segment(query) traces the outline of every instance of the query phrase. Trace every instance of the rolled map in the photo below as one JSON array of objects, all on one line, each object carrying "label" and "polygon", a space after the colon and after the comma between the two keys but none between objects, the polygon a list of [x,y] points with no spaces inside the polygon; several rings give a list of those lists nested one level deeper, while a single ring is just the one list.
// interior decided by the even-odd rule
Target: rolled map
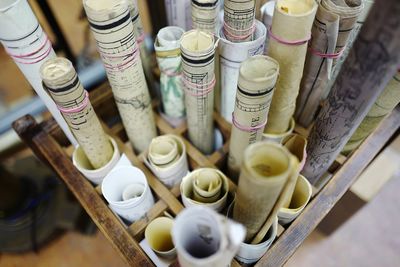
[{"label": "rolled map", "polygon": [[169,26],[176,26],[182,28],[186,31],[192,29],[191,6],[191,0],[164,0],[166,13],[167,15],[167,21]]},{"label": "rolled map", "polygon": [[224,22],[223,26],[224,32],[226,39],[232,42],[244,42],[253,40],[253,35],[255,28],[255,0],[224,0]]},{"label": "rolled map", "polygon": [[218,2],[220,0],[191,0],[191,7],[192,25],[193,29],[197,29],[209,32],[215,34],[217,29],[218,21],[218,13],[219,9]]}]

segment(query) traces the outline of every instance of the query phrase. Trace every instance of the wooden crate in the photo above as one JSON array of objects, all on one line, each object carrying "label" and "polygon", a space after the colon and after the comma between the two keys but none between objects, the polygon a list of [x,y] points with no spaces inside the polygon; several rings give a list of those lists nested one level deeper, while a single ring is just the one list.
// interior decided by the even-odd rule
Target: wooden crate
[{"label": "wooden crate", "polygon": [[[143,170],[145,174],[157,200],[152,209],[140,220],[133,223],[126,228],[110,209],[101,194],[100,186],[95,187],[79,173],[70,160],[73,149],[54,120],[48,120],[38,125],[31,116],[26,116],[14,122],[13,126],[16,131],[40,159],[49,165],[60,177],[74,194],[105,236],[130,266],[154,266],[138,244],[144,237],[144,231],[148,223],[155,218],[162,215],[166,211],[176,216],[184,208],[180,200],[179,185],[169,190],[161,183],[143,163],[140,155],[135,155],[129,144],[122,124],[115,120],[117,111],[109,85],[105,84],[89,94],[91,101],[97,113],[107,124],[106,128],[108,132],[117,138],[120,147],[134,165]],[[330,169],[333,175],[330,181],[322,188],[316,191],[309,204],[295,221],[286,227],[279,226],[278,235],[271,247],[255,266],[282,266],[348,189],[357,177],[400,127],[400,106],[391,115],[385,119],[370,137],[353,153],[349,157],[339,156]],[[160,135],[170,133],[184,136],[190,168],[192,170],[201,167],[215,167],[225,171],[231,126],[219,114],[214,113],[215,126],[219,128],[224,138],[224,145],[210,156],[205,156],[186,139],[187,128],[186,123],[174,129],[155,112],[157,128]],[[296,126],[295,131],[303,135],[307,135],[308,130]],[[230,182],[230,189],[234,191],[236,187],[234,183]],[[234,259],[231,266],[241,266]],[[176,261],[172,266],[179,266]],[[155,102],[154,109],[158,108]]]}]

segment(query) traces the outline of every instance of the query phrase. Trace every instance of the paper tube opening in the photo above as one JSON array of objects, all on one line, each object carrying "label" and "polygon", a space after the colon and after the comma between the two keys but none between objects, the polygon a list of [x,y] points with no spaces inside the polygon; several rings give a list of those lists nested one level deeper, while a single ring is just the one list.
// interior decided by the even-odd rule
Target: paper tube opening
[{"label": "paper tube opening", "polygon": [[292,16],[303,16],[313,11],[315,5],[315,1],[313,0],[281,0],[277,2],[276,6],[276,10],[277,10],[282,13],[291,15]]}]

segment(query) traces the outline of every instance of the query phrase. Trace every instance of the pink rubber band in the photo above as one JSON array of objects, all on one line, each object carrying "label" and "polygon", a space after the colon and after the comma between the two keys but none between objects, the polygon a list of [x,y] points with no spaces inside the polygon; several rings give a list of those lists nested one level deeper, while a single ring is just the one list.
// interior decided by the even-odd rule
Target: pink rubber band
[{"label": "pink rubber band", "polygon": [[89,102],[89,94],[86,90],[85,92],[85,96],[81,104],[76,107],[72,108],[64,108],[60,106],[57,105],[57,108],[63,113],[69,114],[74,113],[80,112],[80,111],[84,110],[87,106]]},{"label": "pink rubber band", "polygon": [[[241,29],[235,29],[231,27],[224,21],[223,30],[224,28],[224,33],[229,36],[236,40],[242,40],[246,39],[254,33],[255,29],[255,23],[249,28],[248,29],[244,29],[240,30]],[[245,35],[236,35],[228,31],[227,28],[233,31],[246,32],[251,30],[251,32]]]},{"label": "pink rubber band", "polygon": [[[29,61],[27,62],[19,60],[18,59],[13,57],[14,61],[19,63],[28,65],[33,64],[35,64],[43,60],[49,55],[52,50],[52,46],[50,46],[47,51],[46,50],[44,54],[42,54],[40,58],[34,61],[30,62]],[[28,60],[32,58],[27,58],[29,59],[25,59]]]},{"label": "pink rubber band", "polygon": [[339,52],[335,53],[327,53],[329,54],[322,53],[314,49],[310,46],[309,49],[311,52],[313,54],[322,58],[335,59],[339,58],[343,53],[345,49],[345,47],[342,48]]},{"label": "pink rubber band", "polygon": [[7,52],[11,57],[15,58],[19,58],[24,59],[24,58],[35,59],[39,57],[40,57],[40,55],[35,57],[30,57],[36,54],[42,50],[50,41],[46,35],[46,39],[45,41],[36,51],[26,54],[18,55],[10,53],[10,52],[7,48]]},{"label": "pink rubber band", "polygon": [[[193,83],[189,81],[182,77],[182,81],[185,86],[185,91],[191,95],[194,96],[202,96],[206,95],[211,92],[214,88],[216,82],[215,77],[209,82],[204,84],[199,84]],[[200,91],[200,93],[194,93],[190,90],[188,89],[194,89]],[[206,86],[206,88],[198,88],[205,86]]]},{"label": "pink rubber band", "polygon": [[169,77],[174,77],[182,75],[182,72],[176,72],[167,70],[163,70],[160,72]]},{"label": "pink rubber band", "polygon": [[138,61],[139,55],[137,45],[135,49],[132,53],[131,53],[123,55],[113,56],[106,55],[105,53],[101,53],[101,56],[104,58],[121,58],[131,56],[131,59],[130,59],[122,64],[118,64],[115,66],[103,62],[105,68],[111,71],[121,71],[126,69],[130,67],[136,62]]},{"label": "pink rubber band", "polygon": [[271,27],[269,27],[268,32],[269,37],[270,37],[276,41],[282,44],[289,45],[294,45],[294,46],[298,45],[302,45],[306,43],[311,39],[311,34],[307,39],[291,41],[286,40],[282,39],[281,38],[277,36],[272,33]]},{"label": "pink rubber band", "polygon": [[145,33],[142,33],[141,35],[137,37],[136,41],[140,44],[144,41],[146,36]]},{"label": "pink rubber band", "polygon": [[247,126],[242,125],[238,123],[235,119],[234,113],[232,113],[232,122],[234,126],[240,130],[248,132],[253,132],[264,128],[267,122],[267,120],[261,124],[258,125],[253,127]]}]

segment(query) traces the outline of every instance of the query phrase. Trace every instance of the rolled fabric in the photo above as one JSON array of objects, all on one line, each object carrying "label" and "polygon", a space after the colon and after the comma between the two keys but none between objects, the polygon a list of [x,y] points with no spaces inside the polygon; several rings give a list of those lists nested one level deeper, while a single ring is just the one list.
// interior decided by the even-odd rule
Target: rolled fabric
[{"label": "rolled fabric", "polygon": [[228,162],[228,169],[230,174],[234,179],[238,177],[243,159],[243,154],[247,146],[256,142],[261,141],[264,127],[267,122],[267,118],[269,109],[279,72],[279,65],[276,60],[266,56],[257,55],[249,58],[242,63],[240,67],[238,84],[237,88],[234,114],[232,121],[233,123],[231,133]]},{"label": "rolled fabric", "polygon": [[209,32],[210,33],[215,34],[217,29],[218,21],[218,10],[219,12],[218,0],[191,0],[191,5],[192,25],[193,29],[197,29]]},{"label": "rolled fabric", "polygon": [[322,0],[319,4],[318,10],[312,28],[312,37],[307,54],[302,80],[300,86],[300,91],[297,103],[295,116],[298,123],[307,128],[312,122],[319,107],[323,96],[326,96],[327,84],[331,77],[337,61],[348,44],[349,37],[363,9],[363,0],[358,0],[342,1]]},{"label": "rolled fabric", "polygon": [[226,39],[232,42],[244,42],[252,40],[255,27],[255,0],[224,0],[224,23],[223,28]]},{"label": "rolled fabric", "polygon": [[180,46],[180,41],[184,30],[178,27],[173,26],[169,26],[161,29],[158,33],[154,44],[158,65],[161,72],[160,77],[161,97],[163,110],[168,117],[175,118],[181,118],[185,116],[184,95],[181,79],[182,75],[182,68]]},{"label": "rolled fabric", "polygon": [[128,5],[125,0],[84,0],[83,3],[89,22],[92,31],[96,40],[98,51],[105,67],[107,74],[120,115],[131,144],[136,151],[141,152],[145,150],[156,135],[156,130],[150,96],[147,86],[144,74],[138,46],[136,39]]},{"label": "rolled fabric", "polygon": [[43,62],[56,56],[50,41],[40,25],[31,8],[26,0],[10,0],[8,1],[1,1],[0,6],[0,42],[4,47],[5,51],[14,61],[29,83],[44,103],[72,145],[76,146],[77,142],[64,118],[57,108],[54,102],[42,86],[39,70]]},{"label": "rolled fabric", "polygon": [[214,72],[214,59],[215,49],[214,36],[206,32],[198,30],[192,30],[183,34],[181,41],[181,50],[183,74],[182,79],[185,91],[185,106],[187,114],[188,133],[189,139],[203,154],[211,154],[214,148],[214,131],[213,120],[214,98],[215,75]]},{"label": "rolled fabric", "polygon": [[105,133],[95,112],[90,102],[88,92],[83,89],[76,72],[71,62],[64,58],[52,58],[43,63],[40,69],[40,74],[43,81],[43,85],[54,100],[78,142],[80,146],[83,150],[94,169],[101,168],[109,162],[113,154],[114,150],[110,142],[108,137]]},{"label": "rolled fabric", "polygon": [[317,8],[317,3],[313,0],[278,0],[276,5],[271,28],[269,32],[269,42],[268,55],[277,60],[280,66],[280,75],[272,101],[267,124],[264,132],[268,134],[280,134],[286,132],[290,126],[290,122],[295,110],[296,98],[298,94],[301,79],[307,50],[307,43],[311,36],[310,34],[312,23],[314,19]]},{"label": "rolled fabric", "polygon": [[191,9],[191,0],[164,0],[166,13],[167,15],[167,21],[169,26],[176,26],[182,28],[186,31],[190,30],[192,28]]},{"label": "rolled fabric", "polygon": [[355,42],[326,101],[319,114],[308,139],[307,158],[302,174],[315,186],[320,187],[325,181],[321,178],[338,155],[357,128],[367,113],[396,71],[400,63],[400,26],[400,17],[397,13],[400,9],[400,2],[393,0],[387,1],[377,0],[375,5],[380,8],[372,9]]},{"label": "rolled fabric", "polygon": [[378,125],[386,115],[390,113],[400,102],[400,71],[399,69],[395,76],[389,82],[385,88],[371,108],[368,113],[349,140],[342,151],[342,153],[347,154],[359,146],[369,135]]}]

